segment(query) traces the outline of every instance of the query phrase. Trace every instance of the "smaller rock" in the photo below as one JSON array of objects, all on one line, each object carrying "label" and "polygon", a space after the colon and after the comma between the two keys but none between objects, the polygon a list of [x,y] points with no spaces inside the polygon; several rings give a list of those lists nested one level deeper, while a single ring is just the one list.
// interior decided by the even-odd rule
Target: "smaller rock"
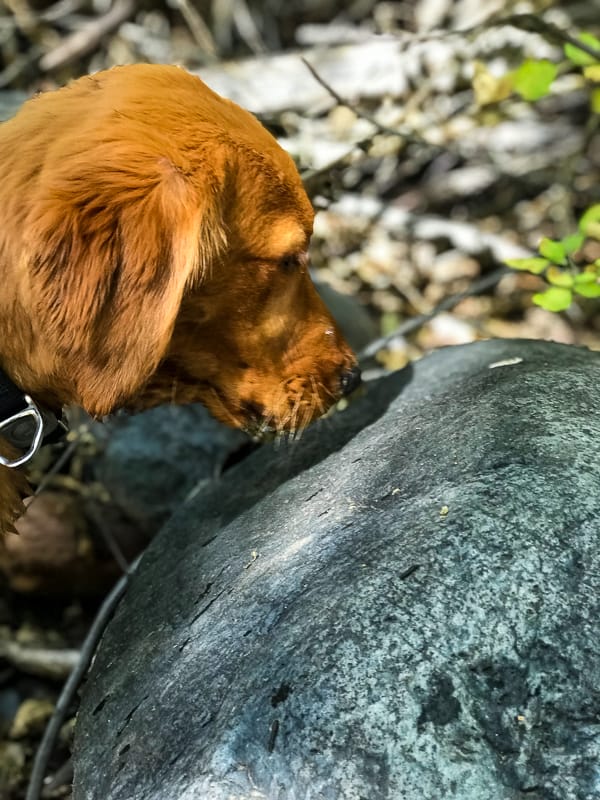
[{"label": "smaller rock", "polygon": [[[66,492],[47,491],[32,499],[25,514],[16,523],[17,535],[10,535],[0,538],[0,571],[14,591],[24,593],[86,595],[103,594],[118,578],[121,572],[112,555],[90,526],[79,498]],[[122,529],[111,524],[111,532],[128,558],[134,555],[145,541],[138,543],[130,526]]]},{"label": "smaller rock", "polygon": [[432,319],[420,332],[418,338],[419,344],[426,350],[453,345],[465,344],[473,342],[477,339],[477,331],[474,326],[450,313],[442,313]]},{"label": "smaller rock", "polygon": [[19,707],[13,721],[9,735],[11,739],[16,740],[39,735],[43,732],[48,720],[52,714],[54,709],[54,704],[48,700],[42,699],[26,699]]},{"label": "smaller rock", "polygon": [[24,748],[21,744],[13,742],[0,742],[0,787],[3,792],[12,792],[22,781],[26,758]]}]

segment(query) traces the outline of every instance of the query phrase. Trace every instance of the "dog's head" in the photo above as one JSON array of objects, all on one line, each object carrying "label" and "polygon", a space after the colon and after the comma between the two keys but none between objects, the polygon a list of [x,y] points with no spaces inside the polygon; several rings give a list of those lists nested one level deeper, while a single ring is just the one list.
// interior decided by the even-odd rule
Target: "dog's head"
[{"label": "dog's head", "polygon": [[78,403],[97,416],[121,407],[143,408],[163,402],[202,402],[223,422],[248,429],[294,430],[305,426],[357,383],[356,361],[316,292],[308,274],[307,251],[314,215],[292,160],[253,116],[213,93],[198,79],[175,67],[138,65],[114,69],[79,81],[55,93],[32,99],[0,132],[9,225],[0,236],[2,250],[11,260],[18,291],[11,306],[32,304],[33,319],[18,337],[24,351],[21,383],[55,401]]}]

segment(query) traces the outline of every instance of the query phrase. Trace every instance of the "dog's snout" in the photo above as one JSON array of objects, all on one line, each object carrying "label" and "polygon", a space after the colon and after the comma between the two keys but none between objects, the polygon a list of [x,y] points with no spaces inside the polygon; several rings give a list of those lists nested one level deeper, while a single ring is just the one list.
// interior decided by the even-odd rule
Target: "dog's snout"
[{"label": "dog's snout", "polygon": [[343,372],[340,378],[340,386],[343,396],[347,396],[353,392],[361,383],[361,373],[359,367],[355,365],[351,368]]}]

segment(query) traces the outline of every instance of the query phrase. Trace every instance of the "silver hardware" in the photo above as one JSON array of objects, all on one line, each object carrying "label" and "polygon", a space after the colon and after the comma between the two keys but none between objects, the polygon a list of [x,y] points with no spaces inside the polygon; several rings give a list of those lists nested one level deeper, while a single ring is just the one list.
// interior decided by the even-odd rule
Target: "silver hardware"
[{"label": "silver hardware", "polygon": [[44,424],[42,416],[38,408],[33,401],[28,395],[24,395],[26,401],[28,405],[25,409],[0,422],[0,436],[4,430],[20,420],[30,417],[34,420],[36,427],[31,442],[26,453],[18,458],[12,459],[0,455],[0,465],[10,468],[17,468],[29,462],[37,452],[41,445],[44,433]]}]

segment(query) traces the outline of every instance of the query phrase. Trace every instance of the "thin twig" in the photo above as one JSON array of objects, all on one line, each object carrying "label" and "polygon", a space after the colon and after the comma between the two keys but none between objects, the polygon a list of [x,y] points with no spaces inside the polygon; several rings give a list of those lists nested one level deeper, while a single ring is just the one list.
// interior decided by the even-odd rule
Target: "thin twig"
[{"label": "thin twig", "polygon": [[189,0],[172,0],[172,5],[179,10],[193,36],[203,53],[212,61],[217,60],[217,46],[209,28],[197,8],[193,6]]},{"label": "thin twig", "polygon": [[472,284],[467,290],[450,296],[441,301],[432,311],[409,319],[392,332],[375,340],[365,347],[359,355],[359,361],[363,362],[371,358],[379,351],[396,339],[409,333],[419,328],[441,313],[454,307],[462,300],[468,297],[479,294],[496,285],[504,275],[511,271],[506,267],[500,267]]},{"label": "thin twig", "polygon": [[5,642],[0,640],[0,657],[8,662],[21,672],[57,681],[64,681],[78,662],[79,656],[79,651],[71,649],[55,649],[43,647],[27,647],[14,640]]},{"label": "thin twig", "polygon": [[405,129],[400,128],[394,129],[382,124],[373,116],[365,112],[358,110],[350,101],[346,100],[319,74],[315,68],[306,58],[302,57],[301,60],[315,79],[330,95],[338,105],[348,108],[354,112],[356,116],[369,122],[380,133],[401,138],[407,142],[439,150],[439,146],[428,142],[424,139]]},{"label": "thin twig", "polygon": [[463,33],[479,32],[491,26],[497,27],[503,25],[509,25],[528,32],[538,33],[553,43],[569,44],[586,53],[596,60],[600,62],[600,51],[568,33],[552,23],[532,14],[518,14],[487,21],[483,24],[470,29],[459,31]]},{"label": "thin twig", "polygon": [[553,24],[536,15],[527,13],[504,16],[492,16],[474,26],[449,30],[438,29],[421,34],[403,33],[399,35],[393,34],[394,38],[399,39],[403,44],[426,43],[459,37],[477,35],[496,27],[511,26],[526,32],[539,34],[554,44],[570,44],[586,53],[596,60],[600,62],[600,51]]},{"label": "thin twig", "polygon": [[76,435],[68,444],[52,466],[44,475],[34,493],[34,497],[37,497],[47,486],[50,482],[53,476],[56,475],[74,452],[80,444],[80,440]]},{"label": "thin twig", "polygon": [[267,50],[252,14],[245,0],[234,0],[232,9],[233,11],[233,19],[239,34],[251,50],[256,54],[261,54],[266,52]]},{"label": "thin twig", "polygon": [[86,511],[99,531],[107,547],[121,571],[126,574],[128,570],[128,565],[127,560],[120,545],[95,502],[93,498],[88,505]]},{"label": "thin twig", "polygon": [[61,44],[44,55],[39,62],[39,67],[42,72],[48,72],[62,67],[94,49],[105,35],[116,28],[135,12],[136,6],[135,0],[115,0],[114,4],[106,14],[86,24],[83,28],[64,39]]},{"label": "thin twig", "polygon": [[64,18],[78,11],[84,4],[86,0],[58,0],[57,2],[47,8],[39,14],[39,20],[49,23],[53,23],[58,22]]},{"label": "thin twig", "polygon": [[64,685],[35,756],[25,800],[40,800],[44,779],[51,754],[61,727],[81,682],[89,667],[99,641],[106,627],[127,587],[130,578],[137,568],[143,553],[132,562],[127,572],[117,583],[105,600],[98,612],[82,646],[79,661]]}]

